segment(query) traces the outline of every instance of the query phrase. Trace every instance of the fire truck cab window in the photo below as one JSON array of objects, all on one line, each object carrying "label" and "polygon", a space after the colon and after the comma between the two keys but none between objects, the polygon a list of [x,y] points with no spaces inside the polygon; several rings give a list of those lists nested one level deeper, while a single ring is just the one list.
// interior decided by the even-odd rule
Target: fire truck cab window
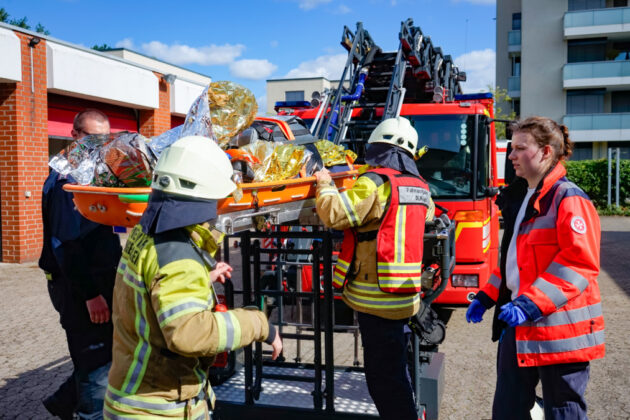
[{"label": "fire truck cab window", "polygon": [[419,135],[419,147],[428,146],[429,150],[417,163],[419,172],[428,183],[433,197],[438,198],[448,198],[471,197],[473,179],[472,170],[472,163],[473,151],[476,143],[474,137],[474,116],[460,115],[424,115],[422,116],[406,116],[411,120]]}]

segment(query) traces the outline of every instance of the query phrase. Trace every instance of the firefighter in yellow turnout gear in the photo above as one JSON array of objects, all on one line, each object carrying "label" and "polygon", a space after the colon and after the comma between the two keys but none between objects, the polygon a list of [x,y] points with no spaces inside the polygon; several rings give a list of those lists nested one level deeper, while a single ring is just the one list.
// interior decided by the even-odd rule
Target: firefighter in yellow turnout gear
[{"label": "firefighter in yellow turnout gear", "polygon": [[236,188],[230,179],[232,168],[224,152],[210,139],[199,137],[187,137],[179,140],[163,152],[155,169],[149,205],[140,222],[131,232],[119,264],[114,293],[113,317],[114,327],[113,359],[105,398],[104,417],[109,419],[146,418],[209,419],[215,397],[208,381],[208,370],[216,354],[248,345],[254,341],[264,341],[272,345],[274,360],[282,349],[280,337],[261,311],[243,308],[213,313],[214,302],[211,283],[230,277],[231,267],[223,262],[209,269],[202,253],[215,254],[220,235],[208,221],[216,217],[216,200],[226,196]]},{"label": "firefighter in yellow turnout gear", "polygon": [[[317,173],[317,213],[326,226],[339,230],[344,230],[344,241],[340,257],[344,255],[348,234],[356,237],[349,245],[354,248],[351,257],[337,264],[334,281],[343,284],[343,301],[357,312],[364,351],[365,372],[369,391],[382,419],[417,419],[412,390],[409,382],[406,364],[408,342],[410,334],[407,322],[410,317],[418,312],[421,302],[420,293],[390,293],[383,291],[378,278],[379,264],[384,265],[377,257],[377,237],[384,229],[395,230],[399,228],[384,227],[384,221],[392,195],[390,177],[374,172],[374,168],[387,168],[393,176],[414,178],[406,184],[426,185],[419,175],[414,159],[417,147],[418,135],[407,119],[400,117],[383,121],[371,134],[365,160],[368,165],[361,168],[361,174],[351,190],[339,192],[325,169]],[[416,231],[410,235],[397,235],[396,244],[388,245],[405,249],[421,249],[424,231],[424,220],[406,221],[403,217],[394,224],[414,226]],[[427,220],[432,220],[434,213],[434,205],[426,188],[422,188],[422,196],[427,198],[422,204]],[[403,195],[398,193],[396,205],[404,203]],[[410,269],[404,264],[398,264],[405,270]],[[420,262],[414,270],[420,272]]]}]

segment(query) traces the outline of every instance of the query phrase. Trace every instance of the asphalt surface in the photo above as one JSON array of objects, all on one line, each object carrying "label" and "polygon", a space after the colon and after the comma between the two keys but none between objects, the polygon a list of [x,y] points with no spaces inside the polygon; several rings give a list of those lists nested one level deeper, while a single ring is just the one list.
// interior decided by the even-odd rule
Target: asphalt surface
[{"label": "asphalt surface", "polygon": [[[40,401],[54,391],[72,371],[64,334],[58,322],[58,316],[51,304],[46,289],[46,280],[36,264],[0,264],[0,419],[51,419]],[[630,419],[630,251],[630,218],[603,217],[602,225],[601,273],[599,279],[605,316],[607,352],[605,359],[593,361],[591,365],[591,377],[586,394],[590,419]],[[466,324],[464,316],[466,307],[444,308],[443,313],[449,317],[446,339],[439,350],[446,354],[445,386],[440,411],[440,419],[490,419],[492,398],[494,392],[496,345],[490,341],[490,319],[478,324]],[[352,334],[336,334],[335,360],[337,364],[351,365],[353,361],[354,340]],[[312,347],[303,346],[301,352],[304,361],[312,357]],[[295,351],[295,345],[286,342],[287,353]],[[231,257],[238,260],[238,250],[232,250]]]}]

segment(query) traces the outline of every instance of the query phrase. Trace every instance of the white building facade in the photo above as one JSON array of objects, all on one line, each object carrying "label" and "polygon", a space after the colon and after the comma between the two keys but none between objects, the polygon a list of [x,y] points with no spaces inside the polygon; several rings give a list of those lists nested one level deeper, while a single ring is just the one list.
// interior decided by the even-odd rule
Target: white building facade
[{"label": "white building facade", "polygon": [[507,90],[512,99],[509,105],[522,118],[534,115],[546,116],[568,126],[571,138],[576,144],[573,160],[605,158],[608,147],[621,147],[621,158],[630,159],[630,8],[627,0],[497,0],[496,86]]}]

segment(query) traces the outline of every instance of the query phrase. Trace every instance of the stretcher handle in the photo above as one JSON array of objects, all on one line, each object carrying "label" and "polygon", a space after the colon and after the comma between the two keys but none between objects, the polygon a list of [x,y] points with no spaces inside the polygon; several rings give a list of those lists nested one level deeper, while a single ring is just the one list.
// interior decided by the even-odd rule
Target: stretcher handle
[{"label": "stretcher handle", "polygon": [[149,194],[118,194],[118,199],[123,203],[139,203],[148,202],[149,198]]},{"label": "stretcher handle", "polygon": [[348,154],[346,154],[345,157],[345,159],[348,165],[350,171],[354,170],[354,167],[353,162]]}]

